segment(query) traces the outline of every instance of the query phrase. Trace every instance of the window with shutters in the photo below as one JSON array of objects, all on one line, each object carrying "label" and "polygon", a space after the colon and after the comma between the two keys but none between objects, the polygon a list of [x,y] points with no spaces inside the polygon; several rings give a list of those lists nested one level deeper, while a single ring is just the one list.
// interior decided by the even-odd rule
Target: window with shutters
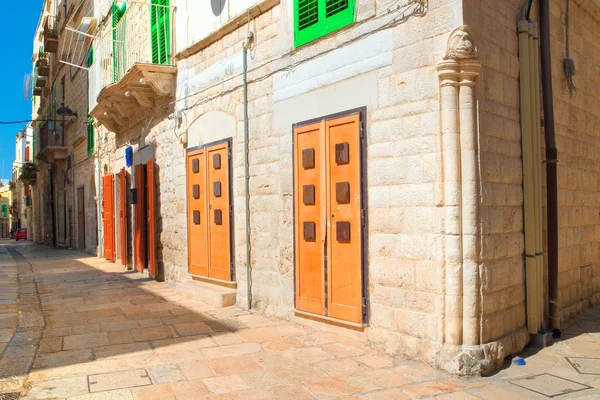
[{"label": "window with shutters", "polygon": [[355,6],[356,0],[294,0],[294,38],[295,46],[298,47],[353,23],[355,19]]},{"label": "window with shutters", "polygon": [[87,151],[88,155],[91,155],[95,150],[95,129],[93,124],[94,122],[94,118],[92,117],[88,117],[87,126]]},{"label": "window with shutters", "polygon": [[152,63],[156,64],[165,65],[171,64],[170,22],[170,13],[169,0],[152,0],[150,8],[150,25],[151,37],[152,59]]},{"label": "window with shutters", "polygon": [[[87,150],[88,156],[92,154],[95,149],[95,129],[93,124],[94,120],[92,116],[88,116],[87,127]],[[88,68],[91,67],[94,62],[94,52],[93,47],[90,47],[86,60],[86,64]],[[89,84],[88,80],[88,96],[90,95]]]},{"label": "window with shutters", "polygon": [[113,78],[114,82],[118,81],[120,74],[119,75],[120,68],[124,68],[125,59],[124,61],[126,43],[125,42],[125,21],[121,21],[126,11],[127,2],[120,7],[113,1],[112,8],[112,16],[113,38]]}]

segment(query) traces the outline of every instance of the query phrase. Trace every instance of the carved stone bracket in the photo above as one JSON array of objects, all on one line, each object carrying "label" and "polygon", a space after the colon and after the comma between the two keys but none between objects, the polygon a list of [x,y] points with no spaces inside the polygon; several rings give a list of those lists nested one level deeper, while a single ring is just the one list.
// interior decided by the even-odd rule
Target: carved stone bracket
[{"label": "carved stone bracket", "polygon": [[176,66],[172,66],[136,63],[125,75],[121,80],[105,87],[97,97],[97,106],[89,113],[112,132],[122,133],[149,116],[156,107],[173,99],[175,95]]}]

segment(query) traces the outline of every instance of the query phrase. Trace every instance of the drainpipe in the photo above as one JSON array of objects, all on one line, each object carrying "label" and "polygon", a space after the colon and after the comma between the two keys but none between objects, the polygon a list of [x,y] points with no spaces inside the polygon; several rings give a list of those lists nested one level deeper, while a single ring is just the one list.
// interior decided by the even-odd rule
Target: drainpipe
[{"label": "drainpipe", "polygon": [[247,76],[247,57],[253,36],[252,32],[248,31],[243,44],[243,97],[244,131],[244,162],[245,184],[245,230],[246,252],[246,273],[247,295],[247,302],[249,311],[252,307],[251,302],[251,277],[250,272],[251,268],[250,235],[250,206],[249,183],[249,162],[248,158],[249,154],[248,121],[248,102],[247,91],[248,87]]},{"label": "drainpipe", "polygon": [[96,137],[97,142],[96,159],[96,165],[97,177],[96,181],[97,187],[97,208],[96,212],[97,216],[97,239],[98,257],[103,257],[102,232],[102,223],[101,216],[102,208],[101,210],[102,198],[101,171],[100,154],[99,148],[100,146],[100,138]]},{"label": "drainpipe", "polygon": [[540,43],[542,86],[544,121],[544,127],[546,150],[547,221],[548,261],[548,279],[549,317],[550,329],[554,331],[554,336],[560,336],[560,313],[558,299],[558,215],[557,192],[557,152],[555,136],[555,127],[553,105],[550,36],[549,0],[539,0],[539,7]]}]

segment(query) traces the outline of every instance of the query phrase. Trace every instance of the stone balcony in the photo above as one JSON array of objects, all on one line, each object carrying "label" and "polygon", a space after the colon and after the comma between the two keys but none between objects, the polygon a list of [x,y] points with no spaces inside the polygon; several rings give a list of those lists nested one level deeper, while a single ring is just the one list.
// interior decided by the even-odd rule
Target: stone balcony
[{"label": "stone balcony", "polygon": [[98,95],[96,101],[96,106],[90,111],[90,115],[111,131],[119,134],[124,132],[151,115],[154,110],[174,99],[177,68],[171,65],[161,65],[145,63],[135,63],[124,75],[121,79],[103,88]]}]

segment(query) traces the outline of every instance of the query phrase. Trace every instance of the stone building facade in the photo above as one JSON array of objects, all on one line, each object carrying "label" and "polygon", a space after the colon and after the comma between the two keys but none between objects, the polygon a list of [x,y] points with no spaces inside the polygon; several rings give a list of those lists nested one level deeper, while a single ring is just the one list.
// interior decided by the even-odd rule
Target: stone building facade
[{"label": "stone building facade", "polygon": [[[520,123],[520,64],[516,29],[524,1],[437,0],[398,2],[383,0],[347,1],[351,22],[322,36],[299,39],[296,0],[245,0],[219,2],[220,6],[157,1],[140,7],[97,1],[82,16],[94,16],[98,25],[88,46],[98,49],[84,85],[85,70],[73,72],[71,84],[89,91],[69,90],[65,103],[78,112],[80,122],[89,97],[89,113],[96,118],[96,162],[77,149],[82,123],[69,125],[67,138],[75,167],[75,183],[65,187],[67,210],[74,206],[73,187],[86,186],[86,225],[96,217],[91,211],[94,203],[103,216],[98,231],[102,256],[190,291],[232,293],[236,304],[282,319],[317,319],[360,331],[370,342],[392,354],[405,354],[458,374],[487,373],[499,367],[505,357],[522,349],[545,324],[529,322],[525,256],[522,129]],[[551,0],[552,47],[559,160],[559,275],[561,322],[599,301],[600,264],[597,205],[598,89],[600,8],[591,0],[571,1],[571,55],[579,70],[573,81],[579,92],[574,97],[563,91],[562,61],[565,49],[564,0]],[[311,169],[335,143],[304,149],[299,135],[311,127],[327,136],[339,121],[354,122],[354,137],[321,170],[326,174],[360,154],[360,171],[349,188],[361,187],[359,205],[347,226],[324,214],[307,226],[300,207],[328,198],[320,180],[301,187],[304,170]],[[360,270],[339,274],[339,293],[358,299],[359,317],[332,318],[336,292],[324,285],[325,307],[309,313],[302,305],[301,242],[315,242],[336,229],[348,231],[325,240],[323,246],[361,239],[359,252],[346,261]],[[201,246],[219,257],[228,280],[203,276]],[[335,261],[329,258],[323,269],[314,280],[331,285]],[[230,208],[194,208],[206,195]],[[152,17],[170,21],[157,24],[169,35],[152,33]],[[343,185],[330,194],[345,205]],[[537,300],[547,312],[547,294],[543,289]],[[205,219],[220,228],[197,231]],[[213,179],[213,172],[230,166],[230,173]],[[216,244],[201,236],[207,232],[221,239]],[[548,278],[541,277],[534,283],[544,289]],[[199,170],[209,183],[193,180]],[[348,295],[340,286],[359,288]],[[314,1],[326,11],[326,1]],[[361,153],[351,153],[359,142]],[[221,236],[225,225],[231,236]]]}]

